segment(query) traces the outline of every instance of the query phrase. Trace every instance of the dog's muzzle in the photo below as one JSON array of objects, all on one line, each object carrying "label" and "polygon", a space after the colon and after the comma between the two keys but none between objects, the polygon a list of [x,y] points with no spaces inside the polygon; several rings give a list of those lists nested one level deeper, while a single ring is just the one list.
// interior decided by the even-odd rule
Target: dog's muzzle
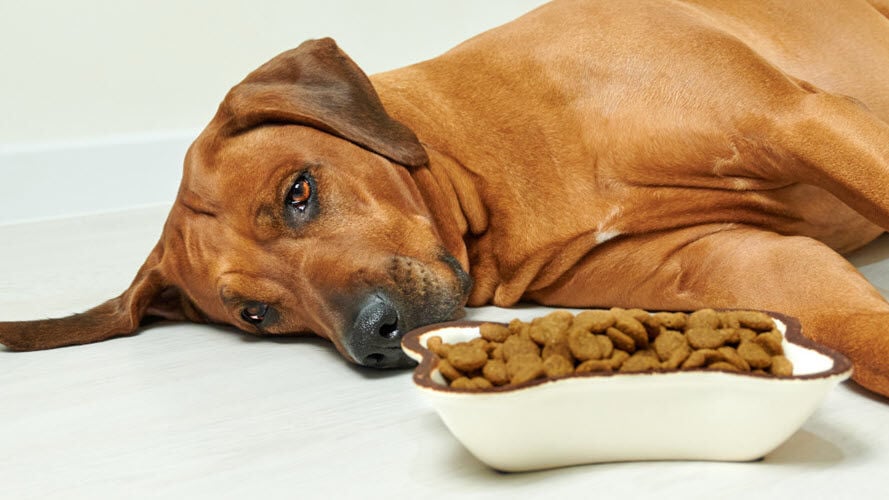
[{"label": "dog's muzzle", "polygon": [[410,258],[398,256],[392,259],[388,270],[392,285],[375,289],[357,301],[357,309],[353,309],[353,320],[343,339],[346,350],[357,364],[377,368],[397,368],[413,366],[417,364],[403,352],[400,345],[403,335],[413,328],[453,319],[463,311],[462,307],[473,281],[453,257],[442,250],[439,260],[447,265],[451,273],[439,276],[428,267]]}]

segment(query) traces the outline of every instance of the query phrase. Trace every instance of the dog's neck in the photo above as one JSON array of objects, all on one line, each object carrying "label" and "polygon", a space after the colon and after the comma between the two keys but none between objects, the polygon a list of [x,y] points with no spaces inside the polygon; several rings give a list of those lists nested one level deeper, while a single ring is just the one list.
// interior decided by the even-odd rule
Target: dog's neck
[{"label": "dog's neck", "polygon": [[[415,66],[375,75],[371,79],[387,111],[414,131],[429,154],[429,165],[410,169],[411,175],[433,215],[442,240],[450,252],[463,264],[474,280],[474,286],[468,300],[469,305],[493,304],[507,306],[519,301],[530,286],[541,279],[550,281],[567,270],[570,264],[550,270],[554,255],[563,250],[565,239],[541,217],[535,215],[538,208],[545,209],[547,200],[537,200],[542,194],[534,191],[534,176],[515,168],[507,178],[501,175],[504,163],[517,167],[515,156],[526,158],[544,153],[532,144],[524,145],[524,151],[512,150],[500,143],[486,116],[455,105],[450,95],[458,90],[431,85],[428,72]],[[532,213],[503,212],[503,206],[517,201],[533,207]],[[460,145],[474,144],[468,151]],[[486,92],[497,92],[487,87]]]},{"label": "dog's neck", "polygon": [[426,148],[430,161],[427,166],[410,170],[412,176],[435,220],[437,228],[448,250],[468,269],[470,265],[466,241],[485,232],[488,226],[488,214],[476,187],[476,180],[453,158],[427,146]]}]

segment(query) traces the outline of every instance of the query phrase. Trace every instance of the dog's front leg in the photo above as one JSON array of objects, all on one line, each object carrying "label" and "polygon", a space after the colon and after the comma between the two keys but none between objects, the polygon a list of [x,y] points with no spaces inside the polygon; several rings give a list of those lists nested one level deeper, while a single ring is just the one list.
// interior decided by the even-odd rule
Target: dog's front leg
[{"label": "dog's front leg", "polygon": [[870,390],[889,396],[889,304],[855,268],[829,247],[811,238],[798,236],[783,236],[766,230],[734,224],[715,224],[614,240],[593,251],[570,272],[548,287],[526,293],[524,298],[548,304],[582,307],[612,306],[639,307],[651,310],[686,310],[706,307],[763,309],[790,314],[800,319],[804,335],[848,355],[854,364],[853,379]]}]

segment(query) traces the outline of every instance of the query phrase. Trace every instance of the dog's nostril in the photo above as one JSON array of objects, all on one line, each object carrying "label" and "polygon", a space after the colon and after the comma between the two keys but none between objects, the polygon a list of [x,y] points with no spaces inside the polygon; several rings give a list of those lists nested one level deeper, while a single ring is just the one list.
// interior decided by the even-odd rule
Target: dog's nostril
[{"label": "dog's nostril", "polygon": [[379,330],[379,334],[383,337],[388,339],[392,339],[398,335],[397,317],[389,322],[384,323],[380,326]]},{"label": "dog's nostril", "polygon": [[372,353],[364,358],[362,365],[373,367],[381,365],[385,359],[385,356],[381,353]]}]

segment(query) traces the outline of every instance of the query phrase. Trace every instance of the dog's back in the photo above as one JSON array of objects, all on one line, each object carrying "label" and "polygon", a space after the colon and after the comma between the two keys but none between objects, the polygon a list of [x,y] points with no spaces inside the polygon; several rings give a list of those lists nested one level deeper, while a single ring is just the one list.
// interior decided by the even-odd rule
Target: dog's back
[{"label": "dog's back", "polygon": [[[528,233],[541,235],[534,248],[511,248],[516,262],[525,260],[541,246],[560,247],[583,231],[597,231],[599,242],[619,233],[656,231],[709,221],[731,220],[765,226],[784,234],[804,234],[818,239],[843,252],[858,248],[883,231],[825,191],[762,171],[780,159],[768,157],[756,141],[757,132],[800,88],[850,96],[886,120],[889,116],[889,64],[889,44],[887,20],[865,1],[788,2],[784,1],[592,1],[566,0],[550,3],[511,23],[473,38],[440,57],[420,64],[372,77],[389,111],[416,132],[424,143],[472,171],[488,209],[498,221],[499,240],[515,242]],[[575,211],[583,204],[585,219],[566,221],[561,215]],[[625,210],[627,206],[647,207],[638,211]]]}]

